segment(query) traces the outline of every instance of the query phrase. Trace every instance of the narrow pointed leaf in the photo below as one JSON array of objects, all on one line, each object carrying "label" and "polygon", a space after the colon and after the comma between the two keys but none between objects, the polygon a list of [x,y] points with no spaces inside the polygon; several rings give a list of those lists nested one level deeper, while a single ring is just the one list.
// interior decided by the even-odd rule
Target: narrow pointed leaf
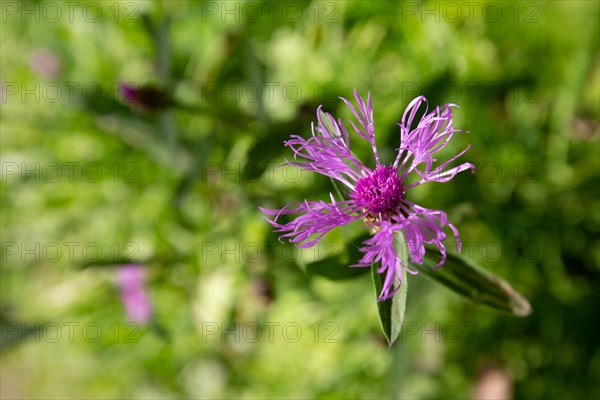
[{"label": "narrow pointed leaf", "polygon": [[[401,284],[400,289],[393,298],[383,301],[378,301],[377,305],[381,326],[390,348],[400,334],[405,313],[408,283],[406,277],[406,271],[403,267],[402,272],[402,282],[395,281],[396,285]],[[402,262],[406,263],[408,254],[405,241],[402,232],[395,233],[395,249]],[[384,275],[377,273],[377,263],[371,266],[372,277],[374,285],[376,298],[380,296],[384,281]]]},{"label": "narrow pointed leaf", "polygon": [[425,257],[423,265],[410,264],[415,268],[430,278],[442,284],[457,293],[472,300],[511,314],[522,317],[529,315],[532,310],[528,301],[505,281],[492,273],[474,265],[462,257],[449,253],[446,260],[440,269],[434,269],[439,260],[432,256]]}]

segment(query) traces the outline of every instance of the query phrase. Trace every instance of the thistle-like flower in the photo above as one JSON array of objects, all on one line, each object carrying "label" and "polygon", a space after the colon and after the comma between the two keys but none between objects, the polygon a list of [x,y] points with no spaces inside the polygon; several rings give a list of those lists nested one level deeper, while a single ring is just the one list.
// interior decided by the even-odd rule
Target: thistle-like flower
[{"label": "thistle-like flower", "polygon": [[[470,169],[473,173],[475,168],[470,162],[453,167],[448,166],[467,151],[470,145],[450,159],[436,166],[435,154],[447,145],[455,132],[463,132],[454,129],[451,108],[456,104],[446,104],[428,113],[428,101],[422,96],[415,98],[405,110],[400,125],[400,142],[394,162],[389,165],[382,164],[376,147],[372,105],[369,93],[366,104],[355,89],[354,94],[358,109],[347,100],[341,97],[358,122],[349,122],[356,133],[371,145],[375,161],[375,169],[369,169],[351,153],[348,130],[340,118],[336,121],[332,115],[317,109],[317,126],[312,125],[312,137],[308,139],[294,135],[284,144],[293,150],[295,162],[286,161],[292,165],[324,175],[336,180],[348,188],[349,198],[339,202],[330,193],[331,203],[320,201],[304,201],[273,210],[261,208],[270,218],[265,218],[282,234],[279,239],[286,238],[301,248],[312,247],[332,229],[362,218],[373,233],[360,250],[365,254],[354,267],[368,267],[379,262],[378,273],[385,274],[383,287],[378,300],[385,300],[394,296],[400,288],[403,270],[416,275],[398,255],[394,245],[394,232],[402,231],[413,263],[422,264],[425,253],[425,244],[434,244],[442,255],[438,268],[446,260],[446,249],[443,243],[447,236],[443,228],[447,226],[451,230],[460,252],[461,243],[457,228],[447,220],[447,215],[443,211],[424,208],[408,200],[406,194],[414,187],[426,182],[447,182],[460,172]],[[281,215],[298,214],[292,221],[283,224],[278,222]],[[421,105],[425,105],[425,112],[419,121],[414,120]],[[410,183],[408,178],[414,174],[418,177]],[[399,284],[394,287],[394,282],[397,277]]]}]

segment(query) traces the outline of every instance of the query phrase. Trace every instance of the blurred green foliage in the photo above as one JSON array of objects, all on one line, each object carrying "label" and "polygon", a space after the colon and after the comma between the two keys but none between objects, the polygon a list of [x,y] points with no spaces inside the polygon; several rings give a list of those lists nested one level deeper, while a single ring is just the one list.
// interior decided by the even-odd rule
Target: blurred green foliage
[{"label": "blurred green foliage", "polygon": [[[600,294],[599,5],[595,1],[453,2],[202,2],[196,1],[134,2],[2,2],[1,39],[1,259],[2,374],[0,387],[2,398],[465,398],[489,389],[489,372],[494,370],[515,398],[599,398],[600,352],[596,335]],[[287,168],[274,169],[292,154],[282,143],[290,134],[309,135],[317,106],[347,119],[351,116],[337,96],[350,97],[354,88],[373,96],[378,143],[389,162],[398,143],[398,123],[411,98],[424,93],[431,105],[456,102],[455,127],[471,132],[451,142],[449,153],[473,144],[465,158],[479,166],[475,175],[462,174],[448,184],[430,184],[411,191],[412,200],[426,207],[444,209],[459,230],[469,257],[511,282],[531,302],[534,313],[525,319],[511,318],[466,301],[422,276],[411,277],[404,332],[391,352],[381,336],[371,281],[366,274],[337,282],[304,269],[313,260],[331,260],[333,268],[354,263],[342,249],[357,245],[360,223],[332,232],[315,248],[301,251],[279,241],[256,207],[280,207],[293,201],[327,199],[333,189],[327,179]],[[147,266],[155,320],[147,326],[128,325],[115,283],[115,265],[133,261]],[[150,114],[129,106],[118,93],[119,81],[162,88],[175,106]],[[354,139],[354,150],[364,160],[369,160],[369,148]]]}]

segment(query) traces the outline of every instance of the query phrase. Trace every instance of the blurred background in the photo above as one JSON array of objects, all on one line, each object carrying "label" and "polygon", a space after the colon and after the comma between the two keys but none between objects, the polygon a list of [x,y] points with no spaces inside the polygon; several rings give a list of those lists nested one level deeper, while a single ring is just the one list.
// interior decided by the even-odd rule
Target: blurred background
[{"label": "blurred background", "polygon": [[[284,2],[116,1],[1,1],[1,308],[2,333],[0,395],[5,399],[64,398],[465,398],[588,399],[600,397],[600,351],[597,331],[600,285],[599,101],[600,85],[598,1],[437,2],[343,1]],[[527,318],[514,318],[472,303],[421,276],[410,277],[404,331],[391,351],[382,337],[370,275],[345,268],[356,261],[361,222],[331,232],[314,248],[301,251],[279,241],[257,207],[277,208],[300,199],[327,200],[332,187],[327,179],[289,167],[275,168],[292,155],[282,142],[291,134],[308,136],[317,106],[348,121],[350,114],[338,97],[350,98],[354,89],[372,93],[378,144],[385,162],[393,162],[400,118],[409,101],[423,93],[432,105],[455,102],[455,127],[471,132],[453,139],[448,155],[472,144],[464,159],[478,165],[476,174],[462,173],[449,184],[432,183],[411,191],[410,199],[425,207],[445,210],[462,235],[467,257],[506,279],[531,302],[534,312]],[[354,151],[370,166],[369,147],[354,139]]]}]

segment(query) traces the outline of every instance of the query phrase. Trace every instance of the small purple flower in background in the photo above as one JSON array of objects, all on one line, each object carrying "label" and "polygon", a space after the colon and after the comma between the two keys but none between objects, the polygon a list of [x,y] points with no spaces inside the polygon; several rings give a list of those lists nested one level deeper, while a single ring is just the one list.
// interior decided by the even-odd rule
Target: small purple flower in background
[{"label": "small purple flower in background", "polygon": [[[424,208],[406,199],[406,191],[425,182],[447,182],[460,172],[470,169],[474,172],[474,166],[468,162],[449,169],[450,164],[468,150],[470,146],[448,160],[434,167],[436,153],[447,145],[455,132],[463,132],[454,129],[451,108],[456,104],[446,104],[428,113],[428,101],[422,96],[415,98],[405,110],[400,126],[400,143],[395,161],[390,165],[382,164],[376,147],[372,105],[370,93],[366,104],[355,89],[354,94],[358,109],[347,100],[342,98],[357,120],[358,124],[350,123],[355,132],[372,146],[376,167],[369,169],[351,153],[349,135],[341,119],[336,120],[332,115],[317,110],[318,126],[312,125],[312,136],[308,139],[294,135],[284,144],[294,150],[294,159],[303,158],[300,162],[287,162],[306,170],[311,170],[339,181],[349,189],[349,199],[338,201],[330,193],[331,203],[320,201],[304,201],[273,210],[259,208],[273,219],[266,218],[282,235],[301,248],[312,247],[331,229],[362,218],[373,233],[360,250],[365,254],[354,266],[365,267],[380,262],[378,273],[386,275],[378,301],[392,298],[399,290],[402,279],[402,269],[416,275],[398,256],[394,246],[394,233],[402,230],[413,262],[422,265],[425,252],[424,244],[435,244],[443,257],[437,267],[445,262],[446,250],[442,242],[447,238],[443,228],[448,225],[457,242],[457,248],[461,251],[461,243],[457,229],[447,219],[447,215],[442,211]],[[280,216],[289,214],[299,214],[292,221],[284,224],[278,223]],[[415,117],[421,105],[425,105],[425,113],[417,122]],[[410,183],[407,177],[414,172],[419,178]],[[395,289],[394,282],[396,277],[400,283]],[[416,121],[416,128],[411,129]]]},{"label": "small purple flower in background", "polygon": [[130,83],[119,83],[119,94],[124,102],[128,104],[135,110],[143,112],[157,112],[168,108],[171,104],[168,95],[160,88],[149,85],[137,86]]},{"label": "small purple flower in background", "polygon": [[119,93],[125,103],[131,103],[135,101],[137,97],[137,87],[132,84],[128,83],[119,83]]},{"label": "small purple flower in background", "polygon": [[152,310],[149,298],[145,288],[146,271],[142,266],[135,264],[128,264],[119,268],[117,275],[117,283],[120,289],[121,300],[124,306],[128,318],[134,322],[145,324],[150,320]]},{"label": "small purple flower in background", "polygon": [[33,51],[30,56],[29,62],[31,69],[39,75],[43,76],[47,78],[54,78],[58,76],[60,72],[61,66],[60,60],[55,53],[48,49],[44,48],[40,48]]}]

